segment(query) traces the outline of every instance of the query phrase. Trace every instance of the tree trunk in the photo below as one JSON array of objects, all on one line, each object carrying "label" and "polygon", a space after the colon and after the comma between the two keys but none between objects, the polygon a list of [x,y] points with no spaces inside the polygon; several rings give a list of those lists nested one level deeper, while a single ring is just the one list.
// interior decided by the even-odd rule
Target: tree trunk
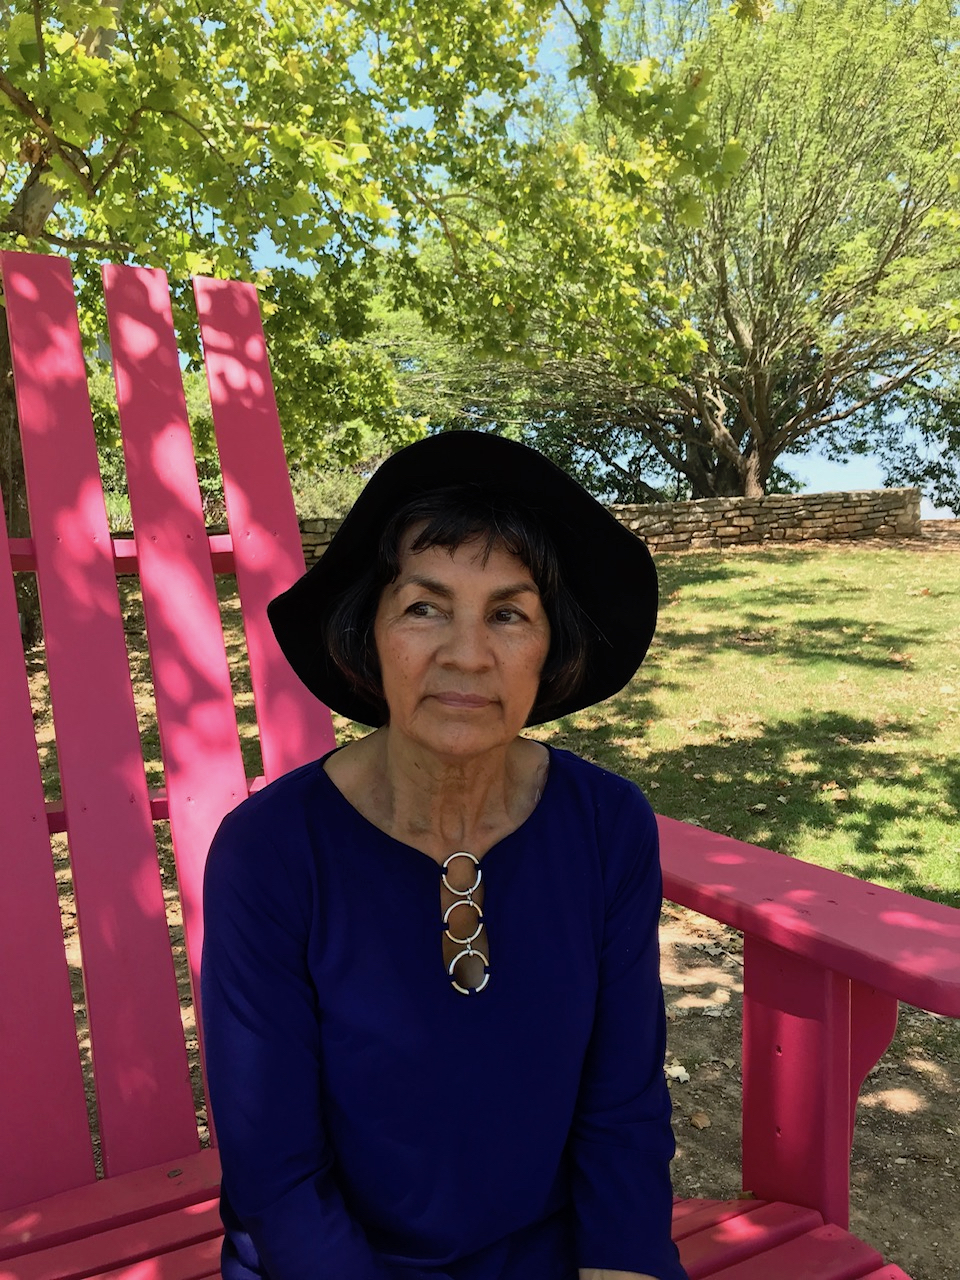
[{"label": "tree trunk", "polygon": [[764,496],[765,490],[765,475],[761,475],[760,454],[758,449],[753,448],[743,457],[742,484],[742,497],[755,498]]},{"label": "tree trunk", "polygon": [[[12,362],[4,308],[0,308],[0,485],[9,536],[13,538],[26,538],[31,535],[13,379]],[[16,573],[15,580],[18,605],[25,645],[29,646],[38,642],[41,636],[39,607],[35,576],[31,573]]]},{"label": "tree trunk", "polygon": [[707,456],[706,465],[692,465],[684,471],[691,483],[691,495],[695,499],[744,496],[743,470],[725,457],[710,456],[705,449]]}]

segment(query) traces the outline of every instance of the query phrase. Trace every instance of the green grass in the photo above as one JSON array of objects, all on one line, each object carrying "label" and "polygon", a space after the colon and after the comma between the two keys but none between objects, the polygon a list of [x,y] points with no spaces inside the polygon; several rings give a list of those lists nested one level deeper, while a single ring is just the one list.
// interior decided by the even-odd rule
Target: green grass
[{"label": "green grass", "polygon": [[659,812],[897,888],[960,906],[960,558],[954,553],[846,546],[658,556],[663,601],[657,637],[638,676],[623,693],[599,706],[544,727],[535,734],[632,777],[645,789]]}]

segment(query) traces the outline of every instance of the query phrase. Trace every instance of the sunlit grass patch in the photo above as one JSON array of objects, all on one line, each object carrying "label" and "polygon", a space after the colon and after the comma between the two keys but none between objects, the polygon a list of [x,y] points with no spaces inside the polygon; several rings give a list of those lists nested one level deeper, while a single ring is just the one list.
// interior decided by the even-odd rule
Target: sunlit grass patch
[{"label": "sunlit grass patch", "polygon": [[960,558],[912,549],[870,549],[847,545],[734,554],[700,553],[658,557],[662,592],[660,625],[647,662],[626,691],[601,705],[543,728],[539,735],[633,777],[648,791],[657,811],[914,893],[960,903]]}]

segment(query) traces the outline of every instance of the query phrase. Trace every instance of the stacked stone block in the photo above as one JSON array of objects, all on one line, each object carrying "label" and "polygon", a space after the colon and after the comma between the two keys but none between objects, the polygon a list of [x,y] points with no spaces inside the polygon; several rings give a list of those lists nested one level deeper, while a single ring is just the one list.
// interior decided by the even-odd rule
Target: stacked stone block
[{"label": "stacked stone block", "polygon": [[300,525],[305,559],[308,568],[320,558],[342,523],[342,519],[336,517],[307,519],[300,521]]}]

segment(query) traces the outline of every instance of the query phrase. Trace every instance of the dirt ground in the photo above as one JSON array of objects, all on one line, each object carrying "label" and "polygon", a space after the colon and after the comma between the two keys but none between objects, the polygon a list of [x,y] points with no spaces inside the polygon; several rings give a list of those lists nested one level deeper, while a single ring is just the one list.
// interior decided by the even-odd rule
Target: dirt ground
[{"label": "dirt ground", "polygon": [[[851,1230],[904,1269],[915,1280],[953,1280],[960,1275],[960,1025],[907,1006],[902,1006],[897,1034],[890,1049],[866,1081],[860,1097],[851,1174],[852,1197]],[[662,970],[668,1019],[668,1072],[673,1100],[677,1153],[673,1168],[674,1188],[678,1195],[733,1198],[741,1191],[739,1161],[742,946],[739,934],[693,912],[667,903],[661,927]]]}]

